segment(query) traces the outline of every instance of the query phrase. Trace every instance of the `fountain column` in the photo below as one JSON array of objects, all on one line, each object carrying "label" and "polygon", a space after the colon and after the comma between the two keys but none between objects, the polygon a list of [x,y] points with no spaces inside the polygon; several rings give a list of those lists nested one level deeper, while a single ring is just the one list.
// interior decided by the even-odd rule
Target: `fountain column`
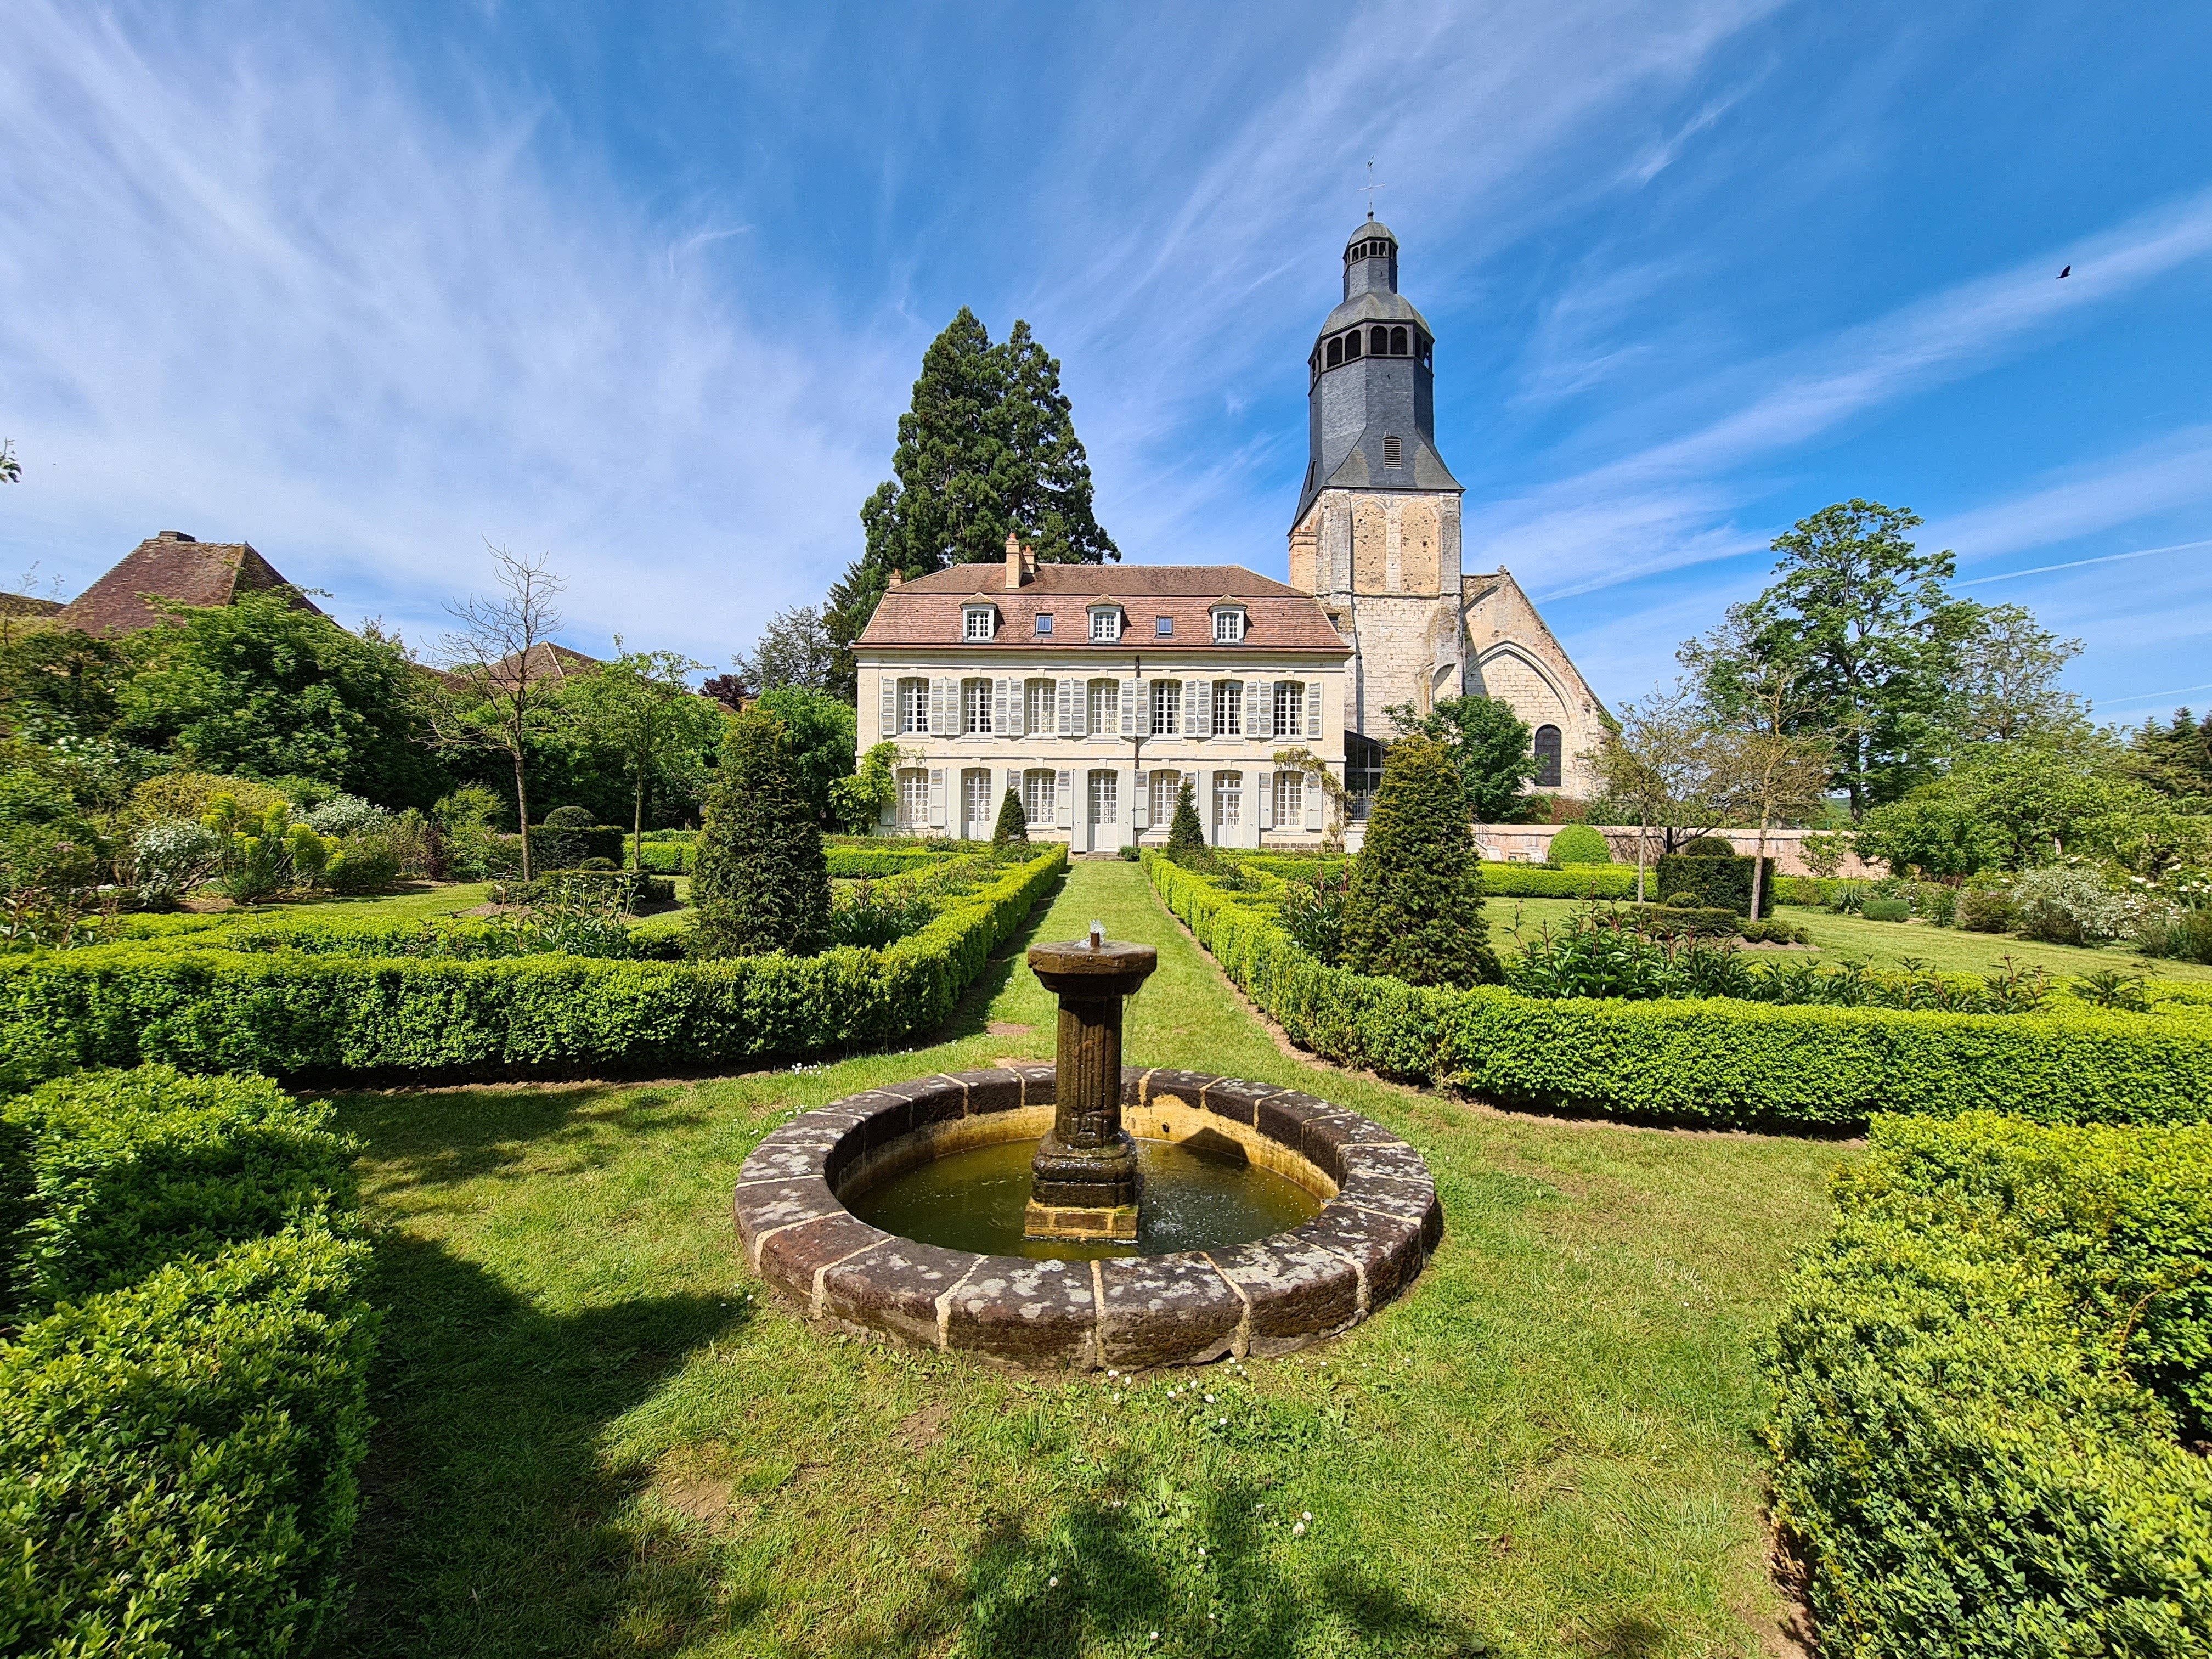
[{"label": "fountain column", "polygon": [[1152,945],[1106,940],[1096,922],[1087,939],[1035,945],[1028,952],[1029,963],[1045,988],[1059,995],[1055,1119],[1033,1159],[1033,1193],[1026,1210],[1024,1234],[1030,1239],[1133,1243],[1137,1235],[1139,1191],[1134,1142],[1121,1124],[1121,1034],[1124,1002],[1157,968],[1157,952]]}]

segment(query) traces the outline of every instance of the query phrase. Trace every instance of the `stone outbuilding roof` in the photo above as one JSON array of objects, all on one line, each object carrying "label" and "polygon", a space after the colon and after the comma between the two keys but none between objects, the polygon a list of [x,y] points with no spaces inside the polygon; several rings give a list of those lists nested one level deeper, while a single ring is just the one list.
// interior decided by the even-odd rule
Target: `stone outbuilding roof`
[{"label": "stone outbuilding roof", "polygon": [[[861,649],[878,647],[956,646],[972,651],[1048,648],[1125,655],[1133,648],[1310,651],[1341,658],[1350,651],[1313,595],[1237,566],[1042,564],[1018,587],[1001,587],[988,580],[1000,567],[981,562],[954,566],[891,587],[884,595],[855,647]],[[1226,598],[1243,605],[1247,615],[1245,638],[1241,644],[1213,646],[1210,611]],[[1127,630],[1118,641],[1091,641],[1086,611],[1101,602],[1119,604],[1127,615]],[[988,641],[963,640],[963,605],[988,601],[1000,613],[996,635]],[[1055,616],[1054,633],[1040,637],[1034,621],[1041,611]],[[1173,635],[1158,636],[1154,618],[1173,618]]]},{"label": "stone outbuilding roof", "polygon": [[53,616],[64,609],[63,602],[40,596],[0,592],[0,617],[34,617]]},{"label": "stone outbuilding roof", "polygon": [[[531,682],[558,684],[588,674],[602,665],[600,659],[551,641],[540,641],[528,648],[529,676]],[[519,666],[525,653],[514,652],[490,665],[483,671],[484,676],[504,690],[512,689],[520,678]]]},{"label": "stone outbuilding roof", "polygon": [[[249,544],[207,544],[179,531],[164,531],[141,544],[56,615],[60,624],[102,638],[141,631],[167,620],[148,599],[153,598],[197,607],[214,608],[231,604],[240,593],[289,586],[289,580]],[[292,598],[293,607],[321,615],[320,609],[295,591]]]}]

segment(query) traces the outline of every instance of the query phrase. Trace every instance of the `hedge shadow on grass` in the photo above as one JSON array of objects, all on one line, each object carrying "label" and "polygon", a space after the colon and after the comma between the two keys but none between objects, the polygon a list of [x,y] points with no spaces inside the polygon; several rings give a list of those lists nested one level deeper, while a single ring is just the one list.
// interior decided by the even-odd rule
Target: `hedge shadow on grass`
[{"label": "hedge shadow on grass", "polygon": [[[520,1164],[542,1158],[544,1143],[584,1139],[611,1122],[630,1135],[696,1127],[708,1120],[690,1090],[643,1085],[611,1091],[599,1083],[501,1087],[461,1085],[431,1091],[333,1096],[340,1126],[364,1138],[379,1165],[378,1189],[384,1198],[415,1190],[449,1187],[514,1171]],[[589,1103],[597,1106],[588,1121],[578,1121],[577,1110]]]},{"label": "hedge shadow on grass", "polygon": [[731,1616],[716,1604],[717,1565],[710,1551],[670,1529],[645,1535],[621,1517],[647,1482],[646,1470],[610,1470],[596,1452],[603,1427],[646,1400],[706,1340],[744,1328],[750,1306],[699,1296],[658,1297],[562,1316],[544,1314],[494,1274],[428,1240],[390,1231],[378,1240],[374,1299],[386,1312],[371,1399],[378,1419],[363,1470],[364,1509],[347,1565],[357,1589],[331,1648],[354,1654],[597,1652],[617,1627],[635,1638],[624,1650],[645,1655],[674,1650],[702,1621]]},{"label": "hedge shadow on grass", "polygon": [[1042,929],[1042,923],[1065,886],[1068,873],[1065,866],[1059,876],[1039,897],[1022,923],[988,960],[985,967],[969,986],[945,1022],[934,1032],[917,1033],[902,1046],[908,1048],[931,1047],[942,1042],[986,1034],[990,1007],[1018,972],[1026,972],[1026,952]]}]

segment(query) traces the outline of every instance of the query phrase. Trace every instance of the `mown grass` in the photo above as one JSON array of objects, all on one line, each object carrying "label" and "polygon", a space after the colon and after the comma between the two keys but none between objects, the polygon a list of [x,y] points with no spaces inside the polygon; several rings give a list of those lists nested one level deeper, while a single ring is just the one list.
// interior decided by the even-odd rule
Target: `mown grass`
[{"label": "mown grass", "polygon": [[[2074,975],[2109,969],[2157,978],[2212,981],[2212,966],[2145,957],[2124,943],[2084,948],[2049,944],[2014,935],[1978,933],[1917,922],[1883,923],[1802,905],[1778,905],[1776,918],[1808,929],[1814,946],[1829,961],[1856,960],[1875,966],[1900,967],[1910,958],[1940,971],[1989,974],[2008,956],[2023,968],[2040,965],[2055,975]],[[1511,949],[1516,915],[1524,936],[1547,921],[1556,927],[1588,906],[1580,900],[1498,897],[1485,902],[1496,946]]]},{"label": "mown grass", "polygon": [[[1763,1564],[1753,1353],[1792,1253],[1826,1228],[1825,1178],[1848,1151],[1820,1142],[1516,1119],[1321,1070],[1279,1051],[1127,864],[1082,864],[933,1047],[714,1082],[493,1087],[355,1095],[339,1103],[367,1147],[361,1165],[387,1308],[354,1612],[333,1645],[352,1654],[891,1655],[1689,1655],[1754,1653],[1783,1613]],[[1020,1377],[964,1360],[834,1340],[764,1300],[736,1251],[728,1206],[737,1166],[762,1133],[794,1111],[895,1078],[1051,1052],[1051,1008],[1018,957],[1030,938],[1076,936],[1092,921],[1160,947],[1161,969],[1129,1010],[1130,1056],[1306,1085],[1392,1124],[1429,1156],[1448,1214],[1445,1242],[1414,1291],[1324,1353],[1134,1379]]]}]

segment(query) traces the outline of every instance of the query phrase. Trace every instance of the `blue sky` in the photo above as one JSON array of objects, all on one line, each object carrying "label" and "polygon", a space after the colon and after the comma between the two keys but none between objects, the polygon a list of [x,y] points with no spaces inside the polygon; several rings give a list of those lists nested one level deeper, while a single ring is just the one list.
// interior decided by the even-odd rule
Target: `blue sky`
[{"label": "blue sky", "polygon": [[883,477],[922,348],[964,302],[1000,337],[1021,316],[1061,360],[1108,528],[1133,562],[1237,562],[1278,575],[1304,451],[1304,353],[1332,303],[1371,155],[1408,293],[1438,329],[1438,445],[1467,487],[1467,568],[1515,570],[1606,698],[1633,696],[1670,668],[1674,646],[1762,583],[1778,529],[1854,494],[1916,507],[1979,599],[2020,601],[2089,647],[2069,680],[2117,719],[2212,695],[2212,9],[2203,5],[1669,3],[1214,7],[94,5],[14,0],[0,69],[0,413],[26,476],[0,494],[0,582],[28,567],[71,593],[157,527],[252,543],[346,620],[376,614],[432,645],[445,599],[483,581],[485,540],[550,556],[567,577],[572,643],[677,648],[719,665],[775,609],[814,599],[859,549],[858,504]]}]

